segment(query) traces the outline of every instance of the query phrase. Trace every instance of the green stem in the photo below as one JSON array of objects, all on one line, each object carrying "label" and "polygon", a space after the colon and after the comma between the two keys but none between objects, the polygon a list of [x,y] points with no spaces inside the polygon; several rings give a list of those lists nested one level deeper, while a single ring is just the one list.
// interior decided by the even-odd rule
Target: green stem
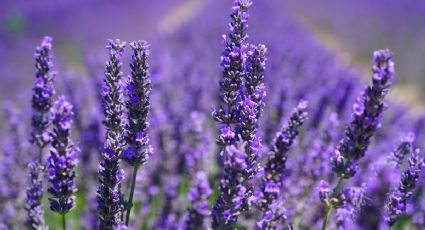
[{"label": "green stem", "polygon": [[327,205],[326,210],[326,215],[324,221],[323,219],[322,230],[326,230],[327,226],[328,223],[331,215],[332,211],[333,210],[331,205]]},{"label": "green stem", "polygon": [[133,204],[133,199],[135,187],[136,180],[137,174],[138,166],[134,166],[133,173],[132,177],[131,186],[130,194],[128,204],[129,206],[126,215],[126,219],[125,223],[127,227],[129,224],[130,219],[130,215]]},{"label": "green stem", "polygon": [[[343,178],[339,178],[338,182],[335,188],[334,188],[330,198],[332,199],[333,198],[337,197],[342,191],[344,187],[345,181]],[[331,201],[326,204],[326,215],[324,221],[323,220],[322,230],[326,230],[327,225],[329,221],[331,214],[333,210]]]},{"label": "green stem", "polygon": [[340,192],[341,194],[343,187],[344,189],[345,180],[343,178],[339,178],[337,185],[334,189],[331,197],[336,197]]},{"label": "green stem", "polygon": [[65,213],[62,213],[62,229],[65,230],[66,230],[66,224]]}]

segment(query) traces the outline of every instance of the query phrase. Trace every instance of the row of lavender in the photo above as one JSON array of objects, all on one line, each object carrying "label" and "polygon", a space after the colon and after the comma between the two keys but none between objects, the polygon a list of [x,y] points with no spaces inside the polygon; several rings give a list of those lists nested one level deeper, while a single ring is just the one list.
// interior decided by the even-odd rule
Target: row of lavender
[{"label": "row of lavender", "polygon": [[[123,44],[117,41],[109,43],[110,59],[107,65],[104,87],[99,87],[98,74],[94,73],[94,89],[103,92],[98,101],[103,103],[95,107],[104,110],[105,134],[101,127],[97,110],[86,102],[87,92],[68,84],[65,89],[67,96],[74,105],[75,128],[81,152],[70,142],[70,106],[60,97],[52,108],[51,122],[55,128],[51,135],[45,133],[49,112],[44,105],[50,105],[54,90],[50,84],[36,84],[34,95],[40,95],[43,107],[35,107],[40,115],[33,123],[39,132],[36,136],[41,150],[52,136],[52,150],[47,164],[51,197],[52,210],[63,214],[70,210],[74,202],[72,194],[78,186],[77,200],[85,201],[85,211],[78,211],[84,220],[72,225],[76,227],[109,229],[123,225],[140,226],[150,229],[201,229],[209,227],[210,205],[212,212],[212,227],[216,229],[232,229],[236,226],[264,229],[283,228],[287,226],[304,229],[325,227],[329,220],[333,227],[360,228],[376,228],[394,224],[403,213],[412,226],[422,226],[424,204],[417,202],[406,203],[407,198],[420,202],[423,193],[422,188],[413,191],[423,160],[415,149],[414,135],[409,134],[392,153],[400,134],[413,128],[421,141],[421,121],[407,116],[404,107],[392,105],[382,121],[382,115],[386,107],[383,100],[390,86],[394,69],[389,51],[380,51],[375,54],[373,84],[364,91],[354,106],[354,113],[350,119],[350,104],[360,90],[355,75],[348,70],[340,69],[329,56],[287,19],[278,21],[272,14],[260,15],[267,21],[273,22],[269,31],[285,31],[284,35],[256,33],[268,45],[248,45],[246,31],[250,1],[236,1],[232,13],[231,32],[224,38],[225,50],[222,57],[222,78],[219,91],[212,87],[216,80],[207,76],[215,75],[214,57],[219,48],[215,45],[205,46],[212,31],[200,28],[199,21],[189,25],[181,31],[183,39],[168,37],[170,46],[157,50],[151,77],[153,88],[150,138],[155,152],[144,169],[137,170],[152,152],[147,137],[150,82],[145,71],[146,46],[136,43],[132,44],[131,79],[126,87],[120,86]],[[13,212],[22,210],[24,184],[18,179],[25,172],[10,173],[13,168],[25,168],[25,154],[34,147],[21,145],[19,140],[24,140],[23,128],[7,106],[12,132],[8,136],[5,151],[2,199],[2,218],[6,227],[10,227],[23,220]],[[42,189],[39,163],[32,163],[32,181],[30,213],[33,218],[41,216],[40,199]],[[218,146],[214,145],[215,127],[209,118],[209,108],[217,99],[220,94],[219,106],[213,110],[213,118],[220,123]],[[79,174],[85,176],[74,178],[75,153],[80,161]],[[38,76],[50,78],[44,65],[38,66]],[[263,4],[263,12],[271,12],[273,5]],[[47,41],[38,51],[50,49]],[[308,100],[301,102],[292,114],[287,114],[301,100]],[[100,173],[100,184],[96,198],[97,179]],[[344,124],[352,120],[343,134]],[[410,154],[409,164],[402,159]],[[42,217],[33,222],[42,225]],[[134,173],[124,176],[122,170]],[[184,45],[191,41],[191,50]],[[130,164],[120,164],[121,158]],[[100,161],[101,165],[98,175],[97,165]],[[336,184],[335,189],[331,189],[329,184]],[[125,99],[121,91],[127,92]],[[127,184],[130,192],[125,193]]]}]

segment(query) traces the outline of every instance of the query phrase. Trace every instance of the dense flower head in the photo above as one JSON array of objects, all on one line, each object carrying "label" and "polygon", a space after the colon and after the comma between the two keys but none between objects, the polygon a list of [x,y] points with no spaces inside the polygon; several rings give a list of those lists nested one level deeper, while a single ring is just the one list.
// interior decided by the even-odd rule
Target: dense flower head
[{"label": "dense flower head", "polygon": [[397,147],[391,154],[391,158],[394,162],[396,166],[396,167],[400,167],[400,165],[402,165],[404,157],[410,155],[413,151],[413,143],[415,140],[415,135],[413,132],[409,132],[401,141]]},{"label": "dense flower head", "polygon": [[391,226],[399,220],[400,216],[406,212],[408,199],[412,196],[414,188],[415,188],[423,167],[425,163],[425,159],[419,155],[419,151],[417,148],[411,155],[409,159],[409,164],[407,169],[403,173],[397,189],[396,189],[389,195],[386,206],[385,219],[387,223]]},{"label": "dense flower head", "polygon": [[102,95],[104,116],[105,116],[103,123],[106,129],[104,145],[102,151],[102,157],[99,169],[99,178],[100,184],[97,193],[98,210],[100,229],[113,229],[117,227],[120,222],[119,217],[121,207],[120,202],[121,193],[120,189],[120,185],[124,177],[122,169],[120,169],[120,159],[125,145],[123,128],[125,123],[124,118],[124,110],[121,80],[122,74],[121,70],[122,64],[121,60],[125,45],[125,43],[118,40],[108,40],[106,48],[109,52],[109,60],[106,65],[104,82]]},{"label": "dense flower head", "polygon": [[188,199],[192,206],[189,210],[185,222],[185,229],[193,230],[201,228],[207,228],[206,224],[207,222],[206,218],[209,214],[208,201],[209,197],[212,195],[212,191],[208,182],[207,174],[203,171],[198,171],[194,177],[195,177],[191,184],[191,189],[189,190]]},{"label": "dense flower head", "polygon": [[251,197],[243,183],[245,183],[243,175],[247,167],[246,162],[246,156],[244,148],[239,149],[233,145],[226,147],[225,154],[224,173],[220,183],[220,194],[218,199],[212,210],[212,225],[213,229],[233,229],[237,221],[239,214],[246,209],[245,205],[248,197]]},{"label": "dense flower head", "polygon": [[31,161],[28,165],[30,172],[30,183],[26,190],[27,196],[27,204],[26,209],[30,217],[29,221],[29,225],[37,229],[45,229],[44,217],[43,204],[42,206],[43,188],[42,184],[43,180],[43,167],[36,161]]},{"label": "dense flower head", "polygon": [[[221,106],[217,109],[214,108],[212,113],[215,120],[227,127],[226,133],[235,132],[235,127],[231,126],[238,123],[238,101],[241,100],[242,87],[245,73],[245,68],[244,64],[246,59],[244,51],[244,45],[243,43],[247,37],[246,33],[248,14],[248,9],[251,4],[251,2],[247,0],[235,0],[232,14],[231,15],[232,20],[230,24],[230,31],[227,36],[223,35],[225,46],[221,59],[222,73],[222,78],[220,81],[220,96]],[[228,145],[228,142],[223,142],[222,136],[226,136],[222,131],[218,140],[218,144],[224,147]]]},{"label": "dense flower head", "polygon": [[76,156],[80,150],[77,146],[74,145],[71,139],[71,128],[73,113],[71,104],[67,102],[62,95],[53,105],[51,115],[51,122],[53,126],[53,130],[51,134],[52,138],[52,147],[50,151],[50,155],[47,161],[47,167],[48,177],[50,184],[48,191],[52,196],[49,200],[50,202],[50,207],[52,211],[64,214],[73,209],[75,205],[75,192],[77,191],[74,180],[75,176],[75,168],[78,162]]},{"label": "dense flower head", "polygon": [[133,52],[132,61],[130,65],[131,71],[131,76],[130,76],[126,86],[127,98],[126,104],[128,116],[128,122],[126,126],[126,139],[128,146],[124,152],[122,157],[130,164],[136,166],[144,164],[152,153],[152,149],[149,145],[149,139],[147,133],[149,126],[148,118],[150,107],[151,82],[149,78],[149,66],[147,60],[149,56],[149,45],[144,41],[135,41],[130,44]]},{"label": "dense flower head", "polygon": [[50,141],[50,137],[48,132],[49,120],[49,116],[48,114],[52,105],[53,96],[55,92],[53,85],[55,78],[55,73],[51,70],[53,66],[53,58],[51,54],[52,44],[51,46],[52,38],[50,37],[44,37],[41,45],[37,47],[35,52],[36,70],[35,82],[32,91],[32,106],[33,110],[32,123],[31,141],[41,148],[47,145]]},{"label": "dense flower head", "polygon": [[[281,197],[281,191],[283,184],[284,176],[286,173],[286,163],[289,150],[295,139],[298,136],[300,127],[303,125],[307,118],[308,114],[306,111],[307,107],[307,101],[301,101],[292,113],[284,127],[283,126],[282,131],[277,133],[272,150],[268,153],[268,157],[264,171],[264,175],[262,179],[261,190],[256,199],[260,208],[263,210],[263,218],[257,223],[257,227],[262,226],[266,226],[259,229],[275,229],[282,220],[285,215],[285,213],[277,211],[284,211],[284,209],[276,209],[277,206],[283,206],[279,204]],[[273,215],[272,221],[265,225],[262,223],[271,218],[271,215]]]},{"label": "dense flower head", "polygon": [[335,151],[335,155],[331,159],[334,172],[337,173],[340,178],[348,179],[354,176],[357,170],[358,161],[364,156],[370,143],[371,138],[375,132],[380,126],[380,122],[382,114],[386,107],[386,105],[383,101],[390,88],[394,72],[394,64],[392,60],[392,53],[388,50],[374,51],[374,65],[372,69],[373,75],[372,85],[366,88],[366,89],[357,100],[353,107],[353,119],[350,125],[347,126],[344,137]]},{"label": "dense flower head", "polygon": [[[267,49],[265,45],[261,44],[257,45],[257,46],[250,44],[247,49],[246,54],[247,52],[247,58],[245,66],[245,72],[246,70],[245,79],[245,86],[246,94],[250,96],[248,97],[257,104],[258,113],[263,109],[264,105],[264,101],[266,94],[265,90],[265,86],[263,82],[264,78],[264,73],[266,69],[266,63],[267,59],[266,57],[267,53]],[[257,115],[257,120],[259,117],[259,113]]]}]

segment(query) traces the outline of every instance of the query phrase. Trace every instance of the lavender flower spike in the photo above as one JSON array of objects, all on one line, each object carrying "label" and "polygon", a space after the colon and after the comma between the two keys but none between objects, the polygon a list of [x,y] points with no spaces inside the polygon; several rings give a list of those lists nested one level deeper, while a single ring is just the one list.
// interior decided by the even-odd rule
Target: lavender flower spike
[{"label": "lavender flower spike", "polygon": [[148,143],[149,139],[147,133],[149,126],[148,118],[150,107],[150,100],[149,100],[152,88],[150,79],[149,78],[149,66],[147,60],[149,56],[149,46],[147,42],[143,41],[137,41],[130,44],[133,51],[132,62],[130,65],[132,71],[131,76],[126,86],[128,99],[126,103],[128,110],[128,123],[126,127],[127,132],[126,135],[126,139],[128,146],[127,150],[123,154],[122,158],[131,165],[137,167],[144,164],[147,160],[152,150]]},{"label": "lavender flower spike", "polygon": [[373,60],[374,64],[372,69],[373,75],[372,82],[372,86],[368,86],[362,94],[357,100],[353,107],[354,111],[353,115],[353,119],[350,125],[348,125],[345,131],[345,135],[336,149],[335,154],[331,159],[332,168],[339,178],[338,182],[329,198],[332,202],[326,202],[326,216],[323,221],[322,230],[326,229],[327,224],[331,215],[333,209],[341,207],[341,200],[338,198],[344,187],[345,180],[351,178],[356,174],[358,161],[364,157],[370,143],[371,138],[375,132],[380,126],[381,117],[386,107],[384,100],[390,88],[394,73],[394,64],[392,60],[392,53],[388,50],[375,51]]},{"label": "lavender flower spike", "polygon": [[131,42],[131,47],[133,51],[131,67],[131,76],[127,85],[128,99],[126,103],[128,114],[128,123],[126,127],[126,139],[128,146],[127,150],[124,151],[122,158],[131,165],[134,167],[133,171],[130,194],[128,202],[129,206],[127,211],[126,220],[126,225],[129,224],[131,210],[133,203],[133,198],[138,168],[146,162],[152,152],[152,148],[149,144],[149,139],[147,135],[149,125],[148,118],[150,107],[151,82],[149,78],[149,66],[147,61],[149,54],[149,45],[144,41]]},{"label": "lavender flower spike", "polygon": [[106,65],[105,76],[102,95],[103,103],[103,110],[105,117],[103,123],[106,129],[105,137],[105,141],[102,153],[102,157],[99,169],[99,178],[100,184],[97,192],[98,212],[100,229],[115,229],[120,222],[119,217],[120,211],[120,205],[119,200],[121,195],[120,186],[123,176],[122,168],[120,170],[120,158],[125,144],[124,139],[123,127],[125,123],[124,118],[124,112],[122,88],[120,82],[122,75],[121,69],[122,65],[121,60],[125,45],[125,43],[118,40],[109,40],[106,47],[109,52],[109,60]]},{"label": "lavender flower spike", "polygon": [[303,125],[307,118],[308,114],[306,111],[307,107],[307,101],[301,101],[292,113],[285,127],[276,136],[272,150],[268,154],[268,159],[264,170],[265,175],[261,186],[261,190],[257,199],[263,212],[263,218],[257,222],[256,229],[275,229],[283,219],[285,214],[283,208],[276,208],[283,205],[279,204],[280,196],[286,164],[288,152],[293,142],[298,135],[300,127]]},{"label": "lavender flower spike", "polygon": [[239,122],[237,104],[241,96],[241,92],[242,82],[244,78],[244,62],[243,43],[247,37],[246,33],[248,16],[248,10],[251,4],[252,4],[250,0],[235,0],[232,9],[233,11],[231,15],[232,20],[229,25],[230,31],[227,36],[223,35],[225,45],[225,49],[222,54],[221,61],[221,65],[223,69],[222,73],[223,77],[220,81],[220,95],[221,105],[219,109],[213,109],[212,113],[215,120],[219,123],[225,125],[220,130],[220,134],[217,142],[222,148],[236,142],[235,127],[231,127]]},{"label": "lavender flower spike", "polygon": [[41,202],[43,194],[43,188],[42,184],[43,180],[43,168],[37,161],[33,161],[28,164],[30,171],[30,184],[27,188],[27,204],[26,209],[29,215],[29,224],[32,228],[37,229],[47,229],[44,222],[43,209]]},{"label": "lavender flower spike", "polygon": [[243,175],[247,167],[246,162],[246,155],[243,147],[242,149],[238,149],[233,144],[225,149],[225,153],[226,159],[224,165],[224,173],[220,183],[220,194],[216,203],[213,208],[211,215],[212,215],[212,229],[229,230],[233,230],[236,223],[241,212],[246,210],[245,203],[246,205],[246,196],[247,188],[243,185],[244,181]]},{"label": "lavender flower spike", "polygon": [[188,211],[188,215],[185,221],[185,229],[190,230],[202,229],[206,229],[206,218],[208,215],[209,210],[208,207],[208,199],[211,195],[212,191],[208,183],[207,175],[204,171],[197,171],[195,177],[191,183],[191,188],[188,195],[190,203],[193,205]]},{"label": "lavender flower spike", "polygon": [[[244,100],[239,102],[239,122],[240,126],[238,130],[243,141],[248,142],[245,146],[245,151],[247,155],[247,169],[245,175],[245,181],[248,182],[257,174],[258,164],[258,153],[261,146],[261,140],[257,137],[258,121],[261,115],[262,110],[265,104],[264,101],[265,96],[264,75],[266,60],[265,56],[267,51],[266,47],[262,45],[255,46],[251,45],[247,54],[248,56],[246,65],[245,84],[245,90],[243,93]],[[252,186],[246,185],[250,191]]]},{"label": "lavender flower spike", "polygon": [[50,138],[48,130],[49,122],[49,114],[52,104],[52,98],[55,92],[53,85],[55,77],[55,73],[51,71],[53,65],[51,51],[52,47],[51,43],[53,38],[45,36],[41,44],[41,45],[36,48],[35,56],[36,64],[36,70],[35,83],[33,88],[32,101],[32,107],[34,112],[32,118],[32,125],[33,129],[31,133],[31,142],[36,144],[40,150],[40,161],[41,159],[41,150],[50,142]]},{"label": "lavender flower spike", "polygon": [[77,164],[76,155],[79,151],[78,147],[74,145],[71,139],[71,128],[73,112],[72,110],[72,106],[62,95],[53,105],[51,113],[51,121],[53,126],[53,130],[51,134],[52,138],[52,147],[50,151],[50,155],[47,161],[47,168],[50,185],[48,191],[53,197],[49,198],[51,210],[64,215],[75,207],[75,193],[77,190],[74,183],[75,173],[75,168]]},{"label": "lavender flower spike", "polygon": [[419,177],[421,173],[422,168],[425,163],[425,159],[420,159],[418,148],[412,154],[409,160],[409,166],[407,170],[402,174],[401,180],[397,189],[390,194],[387,202],[386,207],[385,219],[389,226],[394,225],[399,219],[402,214],[406,212],[407,203],[408,199],[412,196],[412,193],[415,187]]},{"label": "lavender flower spike", "polygon": [[401,141],[400,143],[397,147],[391,154],[391,159],[393,160],[396,167],[399,168],[401,165],[405,156],[410,155],[413,151],[413,143],[415,140],[415,135],[413,132],[409,132]]},{"label": "lavender flower spike", "polygon": [[53,86],[55,75],[51,70],[53,65],[51,52],[52,48],[52,38],[45,36],[40,46],[37,47],[35,52],[36,70],[35,83],[32,92],[32,103],[33,113],[31,122],[32,128],[31,137],[30,141],[38,146],[38,162],[31,163],[30,182],[31,182],[27,192],[27,200],[30,221],[33,226],[43,227],[44,225],[43,217],[44,213],[41,198],[42,200],[43,186],[42,187],[43,179],[43,150],[45,146],[49,144],[51,140],[48,129],[49,123],[49,115],[52,104],[52,98],[55,92]]},{"label": "lavender flower spike", "polygon": [[394,72],[394,64],[392,60],[392,53],[388,50],[374,51],[373,81],[371,86],[368,87],[354,105],[353,119],[351,123],[346,129],[344,138],[340,143],[335,152],[335,156],[331,159],[333,170],[341,179],[348,179],[354,176],[356,172],[358,162],[365,154],[369,145],[371,137],[379,127],[382,114],[386,107],[385,101],[383,101],[390,88]]}]

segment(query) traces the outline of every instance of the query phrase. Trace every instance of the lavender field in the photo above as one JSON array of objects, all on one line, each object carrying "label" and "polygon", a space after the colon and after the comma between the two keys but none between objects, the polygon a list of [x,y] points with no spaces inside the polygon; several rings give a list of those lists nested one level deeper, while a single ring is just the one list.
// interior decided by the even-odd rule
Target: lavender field
[{"label": "lavender field", "polygon": [[3,0],[0,9],[0,99],[2,107],[0,118],[0,229],[155,229],[163,230],[319,229],[378,230],[425,229],[425,113],[423,99],[425,69],[425,4],[421,1],[359,0],[342,4],[338,1],[278,0],[176,0],[146,1],[55,0],[23,1]]}]

